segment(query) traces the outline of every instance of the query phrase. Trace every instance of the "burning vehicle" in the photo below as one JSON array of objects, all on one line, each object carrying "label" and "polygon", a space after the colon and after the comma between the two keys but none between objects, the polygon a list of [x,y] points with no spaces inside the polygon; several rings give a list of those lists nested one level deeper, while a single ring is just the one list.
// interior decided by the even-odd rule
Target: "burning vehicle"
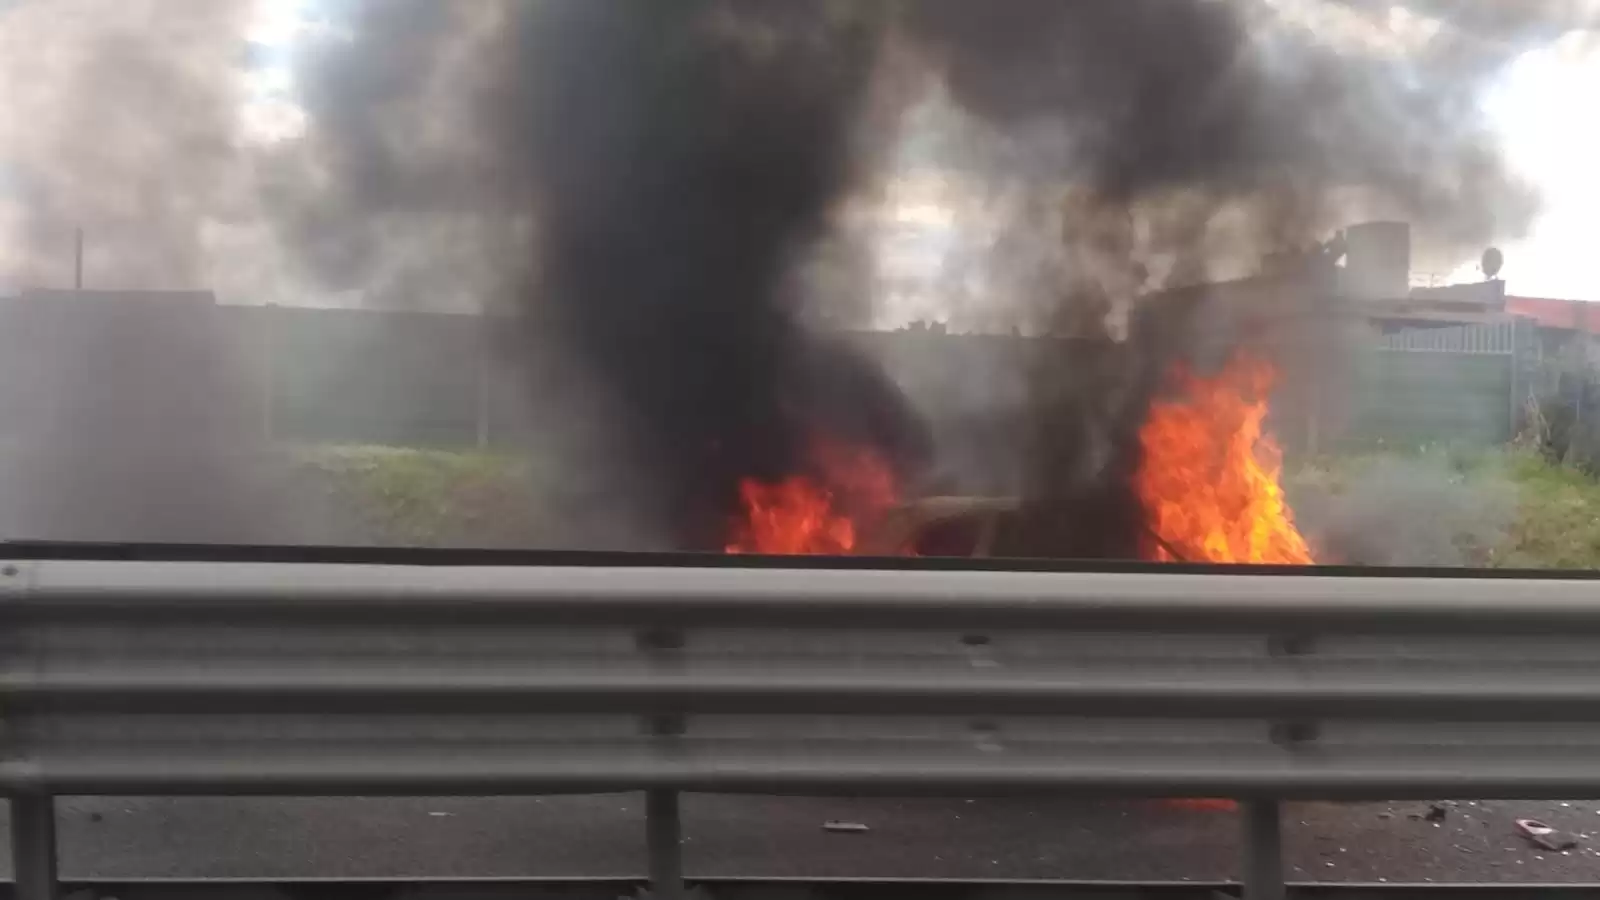
[{"label": "burning vehicle", "polygon": [[[1143,462],[1132,484],[1145,515],[1136,558],[1167,562],[1309,564],[1314,561],[1309,546],[1296,527],[1279,481],[1277,444],[1263,428],[1273,373],[1269,364],[1243,356],[1210,378],[1181,371],[1175,377],[1183,393],[1154,403],[1139,436]],[[742,487],[746,515],[734,525],[735,537],[726,547],[728,553],[965,557],[976,558],[1035,556],[1038,543],[1028,538],[1027,503],[1019,497],[933,496],[898,503],[887,469],[869,460],[857,469],[831,470],[838,480],[825,482],[795,475],[772,485],[748,480]]]},{"label": "burning vehicle", "polygon": [[[1159,369],[1141,372],[1139,364],[1120,383],[1140,386],[1123,397],[1125,406],[1104,411],[1107,421],[1099,435],[1076,430],[1067,437],[1080,454],[1097,438],[1105,442],[1102,469],[1073,483],[1074,496],[1044,505],[1027,496],[919,496],[887,458],[867,448],[820,444],[807,471],[770,482],[748,477],[740,484],[741,514],[735,518],[727,553],[913,556],[1119,558],[1169,562],[1311,564],[1314,553],[1296,526],[1279,480],[1282,452],[1268,425],[1271,401],[1283,374],[1272,356],[1294,346],[1295,331],[1329,331],[1326,293],[1333,257],[1318,246],[1299,271],[1154,298],[1142,314],[1129,343],[1099,342],[1091,346],[1111,363],[1125,367],[1156,359]],[[1211,347],[1193,340],[1194,322],[1202,315],[1210,330]],[[1093,422],[1085,409],[1045,424]],[[1182,351],[1165,353],[1163,343],[1181,335]],[[1220,363],[1207,360],[1208,348],[1223,355]],[[1300,304],[1284,303],[1282,297],[1304,298]]]}]

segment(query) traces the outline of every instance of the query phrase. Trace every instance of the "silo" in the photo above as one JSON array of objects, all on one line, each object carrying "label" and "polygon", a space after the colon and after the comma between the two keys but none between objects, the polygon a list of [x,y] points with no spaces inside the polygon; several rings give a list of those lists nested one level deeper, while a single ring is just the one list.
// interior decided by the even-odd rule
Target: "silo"
[{"label": "silo", "polygon": [[1344,286],[1347,294],[1360,299],[1401,299],[1409,294],[1411,246],[1409,224],[1404,222],[1380,221],[1358,224],[1345,229],[1346,255]]}]

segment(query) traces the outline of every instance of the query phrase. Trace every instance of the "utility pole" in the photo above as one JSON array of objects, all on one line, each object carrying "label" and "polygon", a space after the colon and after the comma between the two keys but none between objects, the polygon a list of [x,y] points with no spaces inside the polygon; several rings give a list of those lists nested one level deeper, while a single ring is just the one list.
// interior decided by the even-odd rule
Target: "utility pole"
[{"label": "utility pole", "polygon": [[84,230],[81,226],[75,229],[74,279],[74,289],[79,291],[83,290],[84,262]]}]

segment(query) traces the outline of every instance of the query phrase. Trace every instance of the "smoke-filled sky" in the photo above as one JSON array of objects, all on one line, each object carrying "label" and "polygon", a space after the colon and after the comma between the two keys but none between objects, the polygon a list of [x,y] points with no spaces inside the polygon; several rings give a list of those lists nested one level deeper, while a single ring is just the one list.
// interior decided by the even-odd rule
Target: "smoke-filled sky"
[{"label": "smoke-filled sky", "polygon": [[[1506,243],[1513,291],[1600,297],[1582,245],[1594,199],[1581,119],[1590,105],[1558,94],[1587,64],[1585,0],[171,0],[0,0],[0,281],[16,286],[70,284],[74,229],[87,232],[86,286],[100,288],[213,288],[225,302],[519,310],[496,337],[542,369],[525,382],[574,406],[573,466],[624,497],[627,517],[681,547],[718,549],[741,482],[827,469],[828,441],[873,448],[905,479],[921,477],[937,450],[929,421],[856,346],[811,322],[900,324],[912,315],[1114,338],[1037,373],[1021,417],[1046,426],[1029,439],[1027,492],[1057,550],[1124,552],[1143,519],[1124,477],[1137,460],[1135,429],[1166,370],[1204,350],[1182,304],[1133,310],[1144,292],[1236,275],[1364,217],[1410,220],[1423,264],[1451,271],[1493,241]],[[933,305],[911,308],[884,294],[874,223],[911,219],[902,236],[927,247]],[[1084,524],[1116,539],[1097,549],[1082,544]],[[563,424],[542,399],[529,412],[544,426]]]},{"label": "smoke-filled sky", "polygon": [[[362,35],[359,0],[6,0],[0,11],[0,287],[65,282],[70,276],[72,227],[89,226],[88,278],[105,286],[214,287],[229,302],[348,303],[370,298],[461,308],[486,286],[461,274],[481,270],[516,243],[516,217],[461,217],[436,197],[353,231],[350,220],[324,216],[305,200],[318,192],[362,191],[342,180],[339,160],[300,146],[317,115],[355,103],[385,141],[398,142],[397,131],[416,147],[388,147],[397,179],[427,174],[440,183],[464,174],[407,169],[407,159],[449,143],[456,123],[410,121],[393,84],[361,84],[362,72],[353,68],[331,98],[325,84],[308,89],[304,71],[340,75],[338,67],[318,69],[322,48],[386,40],[401,71],[410,52],[437,62],[440,51],[419,33]],[[1363,0],[1240,0],[1325,43],[1372,60],[1392,58],[1401,72],[1409,55],[1429,48],[1442,27],[1427,14],[1439,9],[1481,31],[1485,57],[1513,62],[1484,83],[1477,110],[1462,110],[1462,118],[1485,115],[1512,166],[1541,194],[1541,207],[1524,237],[1520,223],[1472,223],[1471,232],[1500,229],[1513,293],[1600,299],[1600,275],[1588,262],[1593,209],[1600,208],[1600,176],[1591,162],[1600,152],[1600,125],[1584,114],[1600,87],[1600,56],[1591,52],[1587,34],[1565,29],[1584,20],[1582,2],[1413,1],[1410,14]],[[911,195],[888,218],[932,220],[915,238],[937,248],[947,239],[938,223],[962,222]],[[1478,248],[1461,248],[1458,257],[1426,261],[1427,270],[1467,278]],[[418,82],[402,88],[422,95],[452,82],[435,67],[430,81],[419,65]],[[1508,29],[1506,19],[1539,19],[1538,8],[1561,27]],[[464,14],[436,12],[434,26],[462,33]],[[328,277],[334,269],[360,270],[360,278]],[[452,53],[470,57],[472,42],[463,40]],[[284,237],[285,220],[298,232],[299,244]],[[319,235],[308,254],[305,234]]]}]

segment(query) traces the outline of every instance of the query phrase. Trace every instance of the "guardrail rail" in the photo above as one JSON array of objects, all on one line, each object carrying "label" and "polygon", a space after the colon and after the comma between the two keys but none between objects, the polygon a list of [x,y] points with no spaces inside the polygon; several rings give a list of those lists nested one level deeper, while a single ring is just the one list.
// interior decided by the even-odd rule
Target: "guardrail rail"
[{"label": "guardrail rail", "polygon": [[624,566],[461,566],[16,558],[0,564],[0,694],[6,731],[0,789],[10,800],[17,897],[37,900],[58,895],[53,798],[64,795],[481,795],[645,791],[649,879],[658,898],[683,894],[679,792],[936,794],[1056,793],[1124,797],[1235,797],[1244,803],[1243,893],[1251,900],[1284,898],[1279,804],[1288,799],[1547,798],[1581,796],[1600,781],[1600,582],[1575,578],[1363,577],[1319,573],[1051,572]]}]

